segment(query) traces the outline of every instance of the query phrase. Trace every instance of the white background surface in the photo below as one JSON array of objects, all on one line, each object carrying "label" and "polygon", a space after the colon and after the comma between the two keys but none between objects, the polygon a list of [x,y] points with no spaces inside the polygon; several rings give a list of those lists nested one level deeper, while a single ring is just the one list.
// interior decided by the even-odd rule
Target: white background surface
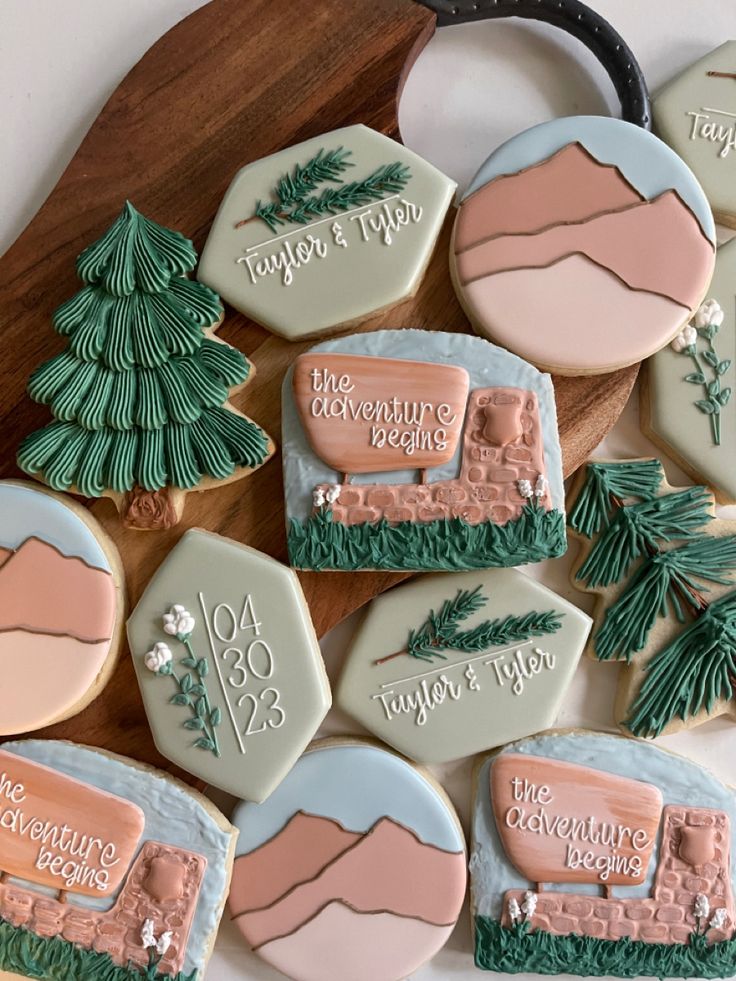
[{"label": "white background surface", "polygon": [[[197,0],[0,0],[0,254],[12,243],[51,190],[97,113],[123,76],[164,31],[203,3]],[[605,74],[583,45],[543,25],[507,21],[445,28],[430,42],[412,71],[401,104],[400,119],[404,141],[464,186],[492,149],[516,132],[544,119],[567,114],[617,112],[614,90]],[[591,0],[596,9],[612,21],[631,46],[646,73],[652,92],[692,61],[724,41],[736,37],[736,3],[732,0]],[[617,666],[582,663],[558,724],[609,730]],[[694,731],[663,739],[660,743],[708,765],[722,778],[736,786],[736,731],[731,723],[716,720]],[[281,977],[248,952],[234,928],[225,921],[207,972],[207,981],[276,981]],[[472,966],[469,919],[463,916],[446,949],[414,977],[419,981],[470,981],[482,977]],[[638,430],[638,409],[635,396],[600,452],[622,458],[656,452]],[[471,761],[462,761],[436,770],[455,801],[466,829],[469,813]],[[562,559],[529,570],[549,585],[585,607],[587,600],[567,583],[568,560]],[[350,628],[348,624],[327,639],[326,658],[331,676],[337,674]],[[326,721],[325,734],[358,731],[334,710]],[[688,483],[676,467],[667,463],[669,479]],[[270,0],[274,3],[293,3],[297,0]]]}]

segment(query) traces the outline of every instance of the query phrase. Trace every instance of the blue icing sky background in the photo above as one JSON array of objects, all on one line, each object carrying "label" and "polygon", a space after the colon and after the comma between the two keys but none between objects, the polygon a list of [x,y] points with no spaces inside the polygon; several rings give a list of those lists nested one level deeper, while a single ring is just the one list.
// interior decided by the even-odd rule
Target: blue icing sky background
[{"label": "blue icing sky background", "polygon": [[632,185],[649,200],[667,190],[675,189],[697,217],[706,236],[715,243],[715,227],[711,209],[699,184],[687,166],[674,151],[652,134],[632,124],[608,117],[593,116],[562,117],[531,128],[512,138],[492,153],[475,176],[464,195],[462,200],[499,175],[514,173],[546,159],[570,143],[579,142],[601,163],[616,165]]},{"label": "blue icing sky background", "polygon": [[[532,737],[505,749],[501,753],[522,753],[576,763],[655,785],[662,791],[664,804],[687,804],[723,810],[729,814],[732,831],[736,828],[736,796],[708,771],[684,758],[655,748],[652,744],[621,737],[579,733],[565,735]],[[470,862],[476,913],[496,917],[502,913],[502,895],[511,888],[529,888],[530,883],[507,860],[493,819],[489,781],[492,757],[485,761],[479,771],[473,818],[473,842]],[[658,853],[657,841],[645,882],[640,886],[616,887],[616,895],[645,897],[650,895]],[[576,883],[574,892],[601,895],[598,885]],[[551,887],[563,892],[565,884],[555,884]],[[734,874],[734,856],[732,850],[732,881]]]},{"label": "blue icing sky background", "polygon": [[[141,843],[151,839],[179,846],[207,857],[207,865],[189,939],[184,968],[189,972],[202,966],[208,937],[215,928],[217,912],[224,897],[227,878],[225,860],[230,844],[230,835],[219,827],[204,807],[178,784],[157,774],[137,769],[86,748],[65,742],[45,740],[25,740],[3,744],[3,749],[43,764],[75,778],[138,804],[145,813],[145,825]],[[109,897],[102,901],[69,896],[69,903],[107,908],[111,905]]]},{"label": "blue icing sky background", "polygon": [[[462,366],[470,374],[470,390],[498,386],[512,386],[536,391],[539,401],[547,475],[554,507],[564,512],[564,491],[554,392],[550,376],[542,373],[521,358],[483,339],[465,334],[404,329],[376,331],[324,342],[312,348],[310,352],[336,352]],[[312,511],[312,489],[319,483],[340,481],[340,476],[320,460],[310,448],[298,415],[292,392],[293,368],[285,376],[282,392],[282,443],[287,515],[303,521]],[[417,469],[379,474],[356,474],[351,481],[356,484],[381,482],[414,483],[417,479]],[[429,482],[456,478],[459,472],[462,437],[454,457],[448,464],[432,468],[429,472]]]},{"label": "blue icing sky background", "polygon": [[27,538],[35,536],[57,547],[64,555],[81,557],[90,565],[109,571],[110,566],[103,550],[88,527],[73,512],[48,494],[10,483],[0,482],[0,547],[16,549]]},{"label": "blue icing sky background", "polygon": [[311,751],[304,755],[273,794],[262,804],[240,803],[231,820],[241,830],[236,849],[237,856],[246,854],[276,835],[298,811],[335,819],[350,831],[366,831],[382,817],[390,817],[414,831],[422,841],[448,851],[458,852],[464,848],[464,840],[457,822],[435,789],[417,770],[395,755],[371,746],[344,745]]}]

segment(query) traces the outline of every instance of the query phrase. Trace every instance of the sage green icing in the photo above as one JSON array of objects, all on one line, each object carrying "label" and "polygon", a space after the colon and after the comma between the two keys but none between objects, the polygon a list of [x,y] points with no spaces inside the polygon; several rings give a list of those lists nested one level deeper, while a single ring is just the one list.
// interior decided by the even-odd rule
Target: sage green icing
[{"label": "sage green icing", "polygon": [[[649,398],[642,403],[643,424],[656,440],[691,471],[716,490],[724,502],[736,503],[736,400],[730,393],[736,385],[736,240],[718,248],[714,277],[706,297],[717,301],[724,313],[723,323],[711,339],[701,333],[696,343],[698,363],[697,370],[690,356],[667,347],[646,363]],[[717,161],[732,170],[736,165],[736,148],[725,161]],[[732,85],[736,96],[736,80],[729,80]]]},{"label": "sage green icing", "polygon": [[659,978],[727,978],[736,974],[736,939],[709,944],[704,935],[692,933],[688,944],[678,943],[671,944],[653,943],[626,938],[615,941],[573,934],[558,936],[539,929],[530,930],[527,923],[518,923],[511,927],[505,927],[496,919],[485,916],[474,916],[476,968],[511,974],[532,974],[632,978],[640,976]]},{"label": "sage green icing", "polygon": [[[374,735],[419,763],[437,763],[462,758],[553,726],[587,639],[592,621],[585,613],[530,577],[514,569],[491,569],[483,571],[423,576],[383,593],[371,602],[353,638],[336,691],[336,704]],[[458,601],[467,618],[457,622]]]},{"label": "sage green icing", "polygon": [[705,487],[693,487],[647,500],[618,507],[608,525],[594,544],[589,555],[575,577],[590,587],[607,586],[622,579],[636,558],[658,550],[658,542],[698,538],[700,531],[713,517],[709,512],[713,499]]},{"label": "sage green icing", "polygon": [[736,182],[734,178],[734,161],[736,153],[736,121],[731,114],[736,113],[736,80],[732,77],[712,76],[707,72],[724,72],[728,76],[736,72],[736,41],[729,40],[694,63],[661,90],[653,101],[653,119],[656,132],[681,156],[697,178],[717,215],[736,216]]},{"label": "sage green icing", "polygon": [[0,969],[41,981],[195,981],[198,975],[196,970],[186,974],[182,972],[172,975],[158,972],[154,961],[146,968],[139,968],[130,961],[125,967],[115,964],[108,954],[82,948],[60,937],[43,937],[0,918]]},{"label": "sage green icing", "polygon": [[660,461],[651,459],[642,461],[604,462],[591,461],[587,464],[583,486],[578,494],[568,520],[569,525],[579,533],[589,538],[609,524],[611,516],[615,509],[617,499],[634,498],[640,500],[651,498],[655,495],[663,479],[664,475]]},{"label": "sage green icing", "polygon": [[711,712],[717,699],[733,698],[736,675],[736,590],[713,602],[698,618],[670,644],[656,654],[646,666],[643,684],[632,706],[626,725],[635,736],[657,736],[673,718],[686,720],[704,710]]},{"label": "sage green icing", "polygon": [[[261,802],[276,788],[315,734],[331,704],[330,690],[306,601],[295,573],[269,556],[234,541],[199,530],[188,530],[158,568],[127,623],[129,646],[154,742],[163,756],[204,781],[242,799]],[[186,641],[165,632],[163,617],[174,604],[184,606],[194,620]],[[145,655],[161,642],[168,645],[179,684],[145,666]]]},{"label": "sage green icing", "polygon": [[332,512],[320,512],[301,521],[292,517],[289,523],[287,537],[291,564],[298,568],[352,571],[369,568],[374,569],[420,571],[482,569],[494,566],[514,566],[564,554],[567,546],[564,515],[557,510],[547,511],[533,504],[527,504],[518,518],[501,525],[488,521],[472,525],[459,518],[442,519],[426,523],[400,522],[393,525],[384,520],[350,526],[332,520]]},{"label": "sage green icing", "polygon": [[290,341],[334,331],[341,325],[360,321],[415,294],[421,281],[455,191],[455,183],[403,145],[365,126],[355,125],[318,136],[246,165],[236,174],[220,206],[201,257],[197,275],[237,310]]},{"label": "sage green icing", "polygon": [[144,218],[128,202],[112,228],[79,256],[78,272],[87,285],[55,312],[54,325],[58,333],[70,339],[66,349],[33,372],[27,389],[32,399],[49,406],[55,421],[25,439],[18,452],[18,463],[27,473],[38,474],[57,491],[75,487],[86,496],[99,496],[107,489],[121,493],[138,484],[152,492],[169,484],[188,490],[206,476],[224,480],[239,467],[255,468],[268,456],[268,438],[258,426],[224,406],[231,388],[245,381],[250,367],[241,352],[204,334],[223,314],[219,297],[202,284],[181,277],[194,266],[197,256],[189,240]]}]

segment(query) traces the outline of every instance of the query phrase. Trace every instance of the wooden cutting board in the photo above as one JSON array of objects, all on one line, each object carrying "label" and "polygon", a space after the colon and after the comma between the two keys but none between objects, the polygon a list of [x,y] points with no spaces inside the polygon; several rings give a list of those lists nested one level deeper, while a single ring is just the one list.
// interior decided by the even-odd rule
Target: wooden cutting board
[{"label": "wooden cutting board", "polygon": [[[51,328],[52,311],[80,288],[73,264],[78,253],[112,224],[126,197],[157,222],[188,234],[200,251],[221,198],[237,168],[289,145],[348,124],[363,123],[398,139],[397,103],[406,74],[435,29],[435,15],[410,0],[304,0],[297,4],[267,0],[214,0],[166,33],[130,72],[107,103],[45,205],[0,263],[0,362],[4,368],[0,398],[0,476],[18,476],[14,453],[22,437],[47,422],[48,410],[31,402],[24,393],[30,371],[65,346]],[[286,556],[281,470],[278,455],[255,475],[201,495],[189,494],[182,523],[169,532],[145,533],[123,530],[110,500],[87,502],[118,544],[125,565],[131,606],[155,569],[186,528],[200,526],[244,542],[284,560]],[[152,743],[129,657],[125,651],[111,684],[87,710],[70,721],[44,730],[40,735],[74,739],[162,765]],[[555,378],[565,473],[570,475],[615,422],[630,393],[639,367],[596,378]],[[218,336],[242,349],[255,363],[258,377],[233,402],[280,439],[280,384],[287,366],[309,345],[286,343],[229,309]],[[452,213],[418,296],[370,322],[369,329],[400,327],[469,331],[451,286],[447,259]],[[404,576],[385,574],[306,573],[301,576],[319,636],[371,598]]]}]

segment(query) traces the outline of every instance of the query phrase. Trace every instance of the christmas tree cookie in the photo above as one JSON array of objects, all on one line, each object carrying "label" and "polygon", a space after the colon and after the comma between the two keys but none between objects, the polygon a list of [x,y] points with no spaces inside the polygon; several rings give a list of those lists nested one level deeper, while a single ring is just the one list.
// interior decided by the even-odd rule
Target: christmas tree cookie
[{"label": "christmas tree cookie", "polygon": [[698,310],[693,321],[678,335],[669,347],[661,351],[646,363],[640,399],[642,427],[648,436],[678,462],[693,479],[711,485],[720,503],[736,503],[736,399],[732,397],[736,382],[736,242],[730,242],[718,249],[715,274],[708,293],[708,299]]},{"label": "christmas tree cookie", "polygon": [[592,622],[587,615],[546,587],[515,569],[495,569],[451,575],[422,577],[378,596],[369,606],[350,647],[336,694],[337,704],[385,742],[419,763],[439,763],[471,755],[552,726],[585,645]]},{"label": "christmas tree cookie", "polygon": [[71,499],[31,483],[0,480],[0,663],[3,667],[0,688],[0,737],[29,732],[70,718],[86,707],[108,683],[117,662],[124,622],[125,584],[121,561],[114,544],[87,510]]},{"label": "christmas tree cookie", "polygon": [[169,775],[119,756],[67,742],[42,740],[6,742],[0,750],[0,866],[5,874],[0,881],[0,976],[56,981],[193,981],[203,978],[228,891],[237,831],[209,800]]},{"label": "christmas tree cookie", "polygon": [[572,490],[569,503],[569,527],[583,544],[573,575],[576,587],[596,594],[600,598],[589,653],[598,660],[623,662],[614,714],[619,725],[634,736],[653,737],[697,725],[720,714],[736,718],[736,522],[715,518],[713,493],[705,487],[674,488],[668,485],[658,459],[623,461],[592,461],[584,467]]},{"label": "christmas tree cookie", "polygon": [[205,286],[186,277],[196,264],[196,254],[190,240],[145,218],[128,202],[108,232],[79,256],[76,269],[85,287],[54,313],[54,328],[69,340],[66,349],[34,371],[27,391],[34,400],[50,407],[54,421],[25,438],[18,451],[18,465],[56,490],[71,491],[90,497],[110,496],[116,504],[126,526],[138,529],[167,529],[179,520],[187,491],[206,489],[245,476],[263,464],[275,450],[265,431],[229,404],[228,397],[254,375],[251,364],[240,352],[213,336],[224,315],[219,297]]},{"label": "christmas tree cookie", "polygon": [[734,903],[733,832],[736,825],[736,796],[701,766],[640,741],[584,731],[555,732],[520,741],[481,761],[476,769],[472,823],[471,898],[476,966],[480,969],[525,977],[537,974],[625,978],[730,978],[736,974],[736,908]]},{"label": "christmas tree cookie", "polygon": [[216,216],[199,265],[198,277],[242,313],[290,341],[334,332],[358,323],[414,295],[422,279],[455,191],[455,183],[403,145],[367,127],[355,125],[316,137],[245,166],[236,174]]}]

